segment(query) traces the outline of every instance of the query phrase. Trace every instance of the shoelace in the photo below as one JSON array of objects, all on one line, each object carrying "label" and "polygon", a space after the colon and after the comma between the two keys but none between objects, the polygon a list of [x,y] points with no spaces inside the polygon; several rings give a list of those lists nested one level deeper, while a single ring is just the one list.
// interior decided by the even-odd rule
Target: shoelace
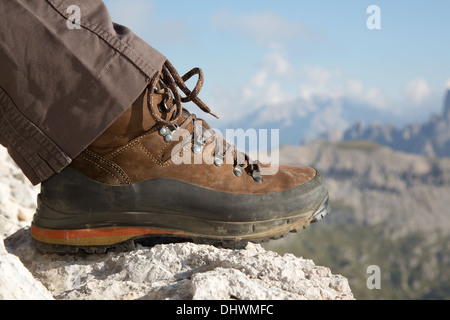
[{"label": "shoelace", "polygon": [[[184,128],[196,119],[196,114],[190,114],[179,126],[177,123],[183,113],[182,103],[192,102],[200,108],[204,112],[218,118],[202,100],[198,96],[204,82],[204,76],[201,68],[194,68],[181,77],[170,62],[167,59],[160,72],[155,75],[148,83],[148,90],[147,101],[150,112],[155,121],[162,126],[160,130],[160,134],[166,137],[170,137],[167,133],[178,128]],[[262,182],[262,178],[260,170],[260,165],[259,161],[251,161],[250,157],[245,153],[240,152],[225,142],[226,150],[215,148],[214,162],[216,166],[221,166],[228,152],[233,152],[234,166],[233,173],[240,178],[243,172],[247,167],[255,182]],[[162,95],[165,108],[164,113],[171,114],[170,119],[163,119],[157,112],[158,106],[153,105],[153,98],[154,94]],[[200,141],[194,141],[193,150],[196,153],[202,152],[202,148],[209,142],[216,143],[219,138],[215,133],[209,137]],[[198,80],[192,92],[184,83],[195,75],[198,75]],[[181,96],[178,87],[185,94],[185,98]]]}]

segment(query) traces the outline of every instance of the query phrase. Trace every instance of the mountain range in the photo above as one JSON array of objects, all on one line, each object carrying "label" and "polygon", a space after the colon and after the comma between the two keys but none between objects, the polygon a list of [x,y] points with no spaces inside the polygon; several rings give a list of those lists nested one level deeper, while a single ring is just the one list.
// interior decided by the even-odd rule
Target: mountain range
[{"label": "mountain range", "polygon": [[[229,127],[246,130],[251,128],[274,129],[279,129],[279,145],[293,145],[306,144],[318,140],[333,141],[368,140],[391,148],[395,150],[430,156],[450,157],[450,90],[447,90],[442,113],[431,115],[429,119],[422,122],[407,124],[407,120],[391,113],[369,108],[350,100],[340,99],[334,99],[330,97],[315,97],[310,100],[298,100],[279,106],[266,106],[259,108],[239,121],[225,124]],[[224,131],[223,128],[217,128]],[[361,119],[365,119],[364,123]]]},{"label": "mountain range", "polygon": [[[267,243],[265,248],[281,253],[292,253],[297,256],[309,257],[320,264],[330,266],[333,271],[347,277],[356,299],[450,299],[450,221],[449,199],[450,189],[450,159],[425,156],[396,151],[369,141],[352,141],[330,142],[321,141],[301,146],[282,146],[279,151],[281,162],[294,165],[307,165],[318,169],[326,179],[330,198],[331,213],[321,221],[298,233],[281,240]],[[366,284],[368,266],[378,266],[381,271],[381,290],[369,290]]]},{"label": "mountain range", "polygon": [[361,122],[356,122],[349,128],[342,132],[330,131],[323,135],[322,137],[333,141],[368,140],[391,148],[395,150],[430,156],[445,157],[450,157],[450,90],[447,92],[442,113],[433,115],[429,120],[422,123],[409,124],[402,128],[399,128],[393,125],[377,123],[373,123],[365,125]]},{"label": "mountain range", "polygon": [[318,138],[323,138],[326,133],[332,128],[339,128],[340,132],[351,124],[363,119],[370,119],[379,123],[392,123],[400,124],[406,121],[399,116],[392,113],[372,108],[363,102],[340,97],[315,95],[307,98],[298,98],[290,102],[285,102],[281,104],[269,105],[262,106],[247,114],[243,114],[239,120],[231,122],[217,123],[217,127],[222,133],[227,128],[237,129],[238,128],[245,130],[250,129],[279,129],[279,145],[297,145],[313,141]]},{"label": "mountain range", "polygon": [[[370,124],[355,120],[351,126],[342,130],[326,130],[303,144],[299,139],[318,114],[300,118],[296,126],[273,120],[271,126],[280,128],[280,160],[283,163],[316,167],[325,176],[330,194],[332,212],[320,223],[280,241],[267,244],[267,248],[282,253],[286,252],[301,256],[307,256],[322,264],[333,266],[333,270],[347,277],[357,299],[448,299],[450,295],[450,212],[449,208],[450,176],[450,90],[446,92],[442,111],[421,122],[401,126],[392,124],[392,119],[381,119],[379,114],[375,113]],[[381,268],[381,290],[368,290],[366,283],[367,277],[366,268],[373,265]],[[357,119],[359,114],[355,113],[346,119]],[[288,132],[290,137],[283,139],[282,131]],[[350,107],[346,112],[359,109]],[[295,122],[298,118],[294,116],[290,119]]]}]

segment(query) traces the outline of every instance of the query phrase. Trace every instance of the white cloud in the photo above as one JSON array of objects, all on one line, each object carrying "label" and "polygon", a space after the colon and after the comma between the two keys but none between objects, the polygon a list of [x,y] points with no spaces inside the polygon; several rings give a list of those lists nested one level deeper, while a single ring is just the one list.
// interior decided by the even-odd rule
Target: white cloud
[{"label": "white cloud", "polygon": [[293,66],[283,54],[278,50],[273,50],[267,54],[263,60],[263,67],[272,73],[277,76],[284,77],[288,77],[292,76],[293,70]]},{"label": "white cloud", "polygon": [[326,100],[341,101],[346,100],[351,101],[356,105],[360,105],[366,108],[381,110],[385,110],[389,108],[390,104],[389,100],[379,88],[365,85],[361,80],[348,77],[340,70],[328,70],[320,66],[303,66],[302,71],[307,83],[299,87],[298,96],[305,101],[322,101]]},{"label": "white cloud", "polygon": [[264,105],[267,106],[283,103],[287,98],[292,96],[292,93],[290,94],[284,91],[282,83],[291,77],[294,69],[286,57],[279,52],[269,52],[263,59],[259,65],[259,69],[242,88],[242,98],[241,103],[254,105],[252,106],[257,107]]},{"label": "white cloud", "polygon": [[425,103],[430,98],[431,94],[431,90],[426,80],[422,78],[418,78],[412,80],[408,82],[404,89],[404,94],[406,101],[407,101],[413,104],[413,106],[419,106]]},{"label": "white cloud", "polygon": [[445,88],[446,90],[450,90],[450,79],[448,79],[446,83]]},{"label": "white cloud", "polygon": [[157,6],[154,1],[148,0],[130,0],[126,1],[120,0],[104,0],[113,21],[129,28],[137,35],[152,45],[164,45],[179,44],[179,42],[188,38],[189,32],[187,25],[183,20],[177,19],[161,19],[157,13]]},{"label": "white cloud", "polygon": [[280,122],[281,126],[292,124],[293,117],[302,118],[312,116],[312,125],[319,132],[331,127],[344,128],[349,124],[343,115],[345,106],[350,105],[363,108],[383,111],[392,109],[393,102],[384,94],[380,88],[366,85],[363,81],[349,77],[341,70],[337,69],[330,70],[321,66],[304,65],[299,67],[292,64],[289,58],[279,51],[271,51],[257,64],[258,69],[242,87],[222,92],[211,97],[212,105],[219,110],[219,114],[223,115],[222,119],[226,122],[233,122],[257,111],[257,117],[251,120],[254,126],[258,126],[268,122]]},{"label": "white cloud", "polygon": [[285,43],[289,41],[294,41],[303,38],[316,38],[320,37],[307,26],[300,21],[287,19],[276,12],[269,11],[250,13],[243,13],[231,12],[227,9],[223,9],[215,16],[213,21],[216,28],[226,31],[230,31],[242,35],[249,36],[262,44],[274,46],[279,43]]},{"label": "white cloud", "polygon": [[131,0],[127,1],[113,0],[104,1],[113,20],[113,21],[120,24],[125,25],[136,33],[140,33],[144,29],[146,21],[148,21],[148,17],[154,15],[154,4],[152,1],[140,0]]},{"label": "white cloud", "polygon": [[309,82],[319,86],[322,86],[329,82],[333,75],[330,71],[318,66],[304,66],[303,69]]},{"label": "white cloud", "polygon": [[319,66],[304,65],[299,67],[293,65],[288,57],[278,51],[268,52],[258,65],[258,69],[243,86],[212,97],[212,105],[219,108],[222,119],[227,123],[233,123],[255,112],[256,116],[249,120],[253,126],[259,127],[268,123],[278,122],[281,127],[292,125],[294,121],[300,118],[309,118],[309,124],[312,129],[307,131],[312,135],[334,128],[344,129],[350,124],[344,115],[346,106],[350,106],[376,110],[389,110],[393,104],[387,96],[377,87],[365,85],[363,81],[349,77],[341,70],[337,69],[330,70]]}]

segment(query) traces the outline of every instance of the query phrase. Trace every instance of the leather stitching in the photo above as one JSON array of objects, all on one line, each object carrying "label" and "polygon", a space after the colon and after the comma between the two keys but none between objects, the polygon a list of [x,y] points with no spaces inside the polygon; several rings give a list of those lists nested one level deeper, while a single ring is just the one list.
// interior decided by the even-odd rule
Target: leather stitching
[{"label": "leather stitching", "polygon": [[126,174],[119,166],[112,162],[105,159],[99,155],[89,150],[85,150],[85,151],[88,155],[101,162],[103,162],[109,167],[114,170],[117,174],[119,174],[124,181],[128,184],[131,184],[131,181]]},{"label": "leather stitching", "polygon": [[120,180],[112,173],[101,165],[93,161],[87,157],[83,155],[81,155],[82,158],[87,161],[93,164],[99,168],[105,171],[106,172],[117,181],[118,184],[121,184]]}]

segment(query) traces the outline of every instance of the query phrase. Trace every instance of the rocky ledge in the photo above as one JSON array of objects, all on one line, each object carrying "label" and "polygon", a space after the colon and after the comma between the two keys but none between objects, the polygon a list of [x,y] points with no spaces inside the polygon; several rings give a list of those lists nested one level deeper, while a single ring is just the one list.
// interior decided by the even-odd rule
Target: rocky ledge
[{"label": "rocky ledge", "polygon": [[263,249],[260,245],[250,244],[244,249],[236,250],[219,248],[212,246],[189,243],[165,244],[148,247],[138,245],[135,250],[128,252],[109,252],[105,254],[96,255],[81,253],[74,255],[40,254],[31,243],[29,228],[24,228],[5,239],[5,245],[0,247],[0,298],[7,299],[152,299],[219,300],[238,299],[242,300],[309,299],[353,299],[347,279],[339,275],[333,275],[329,268],[317,266],[310,260],[299,258],[291,254],[280,255]]}]

